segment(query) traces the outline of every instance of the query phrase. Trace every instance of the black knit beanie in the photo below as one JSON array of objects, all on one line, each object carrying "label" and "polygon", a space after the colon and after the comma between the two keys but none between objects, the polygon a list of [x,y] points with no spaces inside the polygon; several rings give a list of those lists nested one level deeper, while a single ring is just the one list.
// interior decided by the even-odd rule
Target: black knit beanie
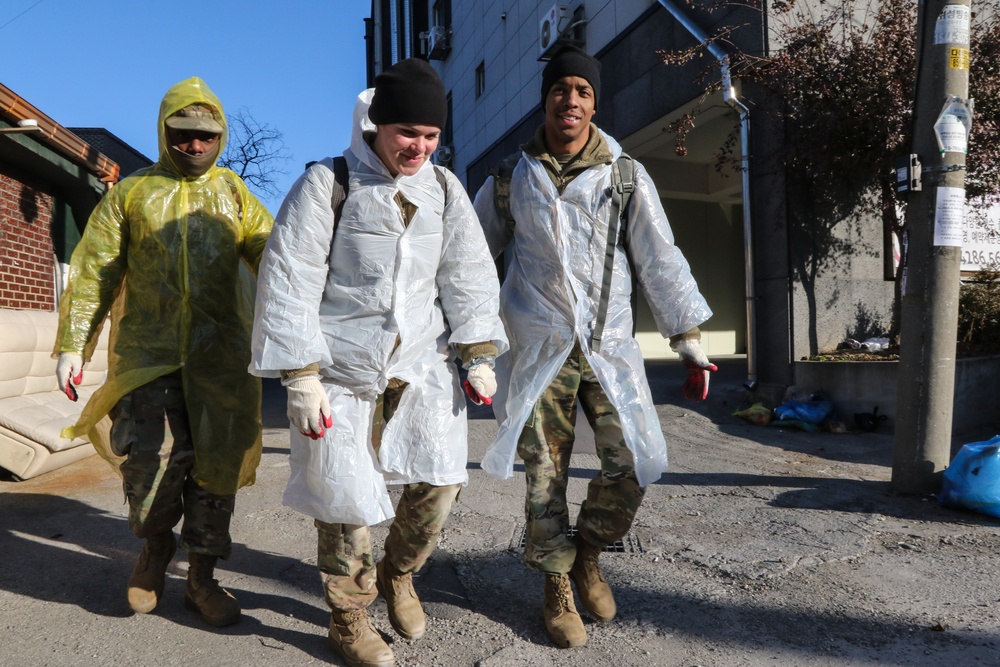
[{"label": "black knit beanie", "polygon": [[542,77],[541,97],[543,107],[548,93],[553,84],[560,79],[567,76],[578,76],[588,81],[594,91],[595,109],[599,100],[600,92],[600,78],[601,66],[600,62],[578,47],[571,45],[567,45],[560,50],[548,63],[543,70]]},{"label": "black knit beanie", "polygon": [[410,58],[398,62],[385,70],[375,78],[375,91],[368,112],[369,119],[376,125],[383,125],[403,123],[426,125],[444,129],[447,118],[447,101],[443,83],[429,62],[416,58]]}]

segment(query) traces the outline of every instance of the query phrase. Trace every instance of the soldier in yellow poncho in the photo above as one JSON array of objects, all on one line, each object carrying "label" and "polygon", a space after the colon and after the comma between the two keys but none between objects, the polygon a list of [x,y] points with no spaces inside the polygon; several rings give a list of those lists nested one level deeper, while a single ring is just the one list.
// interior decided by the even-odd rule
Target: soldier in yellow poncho
[{"label": "soldier in yellow poncho", "polygon": [[[112,188],[98,204],[72,257],[68,286],[60,303],[60,323],[54,350],[59,384],[72,399],[72,385],[90,356],[106,315],[111,323],[108,380],[92,397],[75,426],[66,430],[65,438],[88,433],[98,451],[122,473],[131,528],[146,544],[128,582],[128,602],[137,614],[154,610],[163,591],[165,572],[178,546],[172,529],[184,518],[179,544],[190,556],[185,603],[211,625],[222,626],[239,621],[240,605],[213,578],[216,561],[231,554],[229,527],[237,489],[254,481],[261,450],[260,381],[248,374],[253,304],[245,285],[252,280],[273,222],[272,216],[233,171],[215,165],[229,135],[221,102],[201,79],[194,77],[174,85],[162,100],[157,124],[159,159],[153,166],[136,172]],[[106,414],[112,419],[110,432],[97,426]]]}]

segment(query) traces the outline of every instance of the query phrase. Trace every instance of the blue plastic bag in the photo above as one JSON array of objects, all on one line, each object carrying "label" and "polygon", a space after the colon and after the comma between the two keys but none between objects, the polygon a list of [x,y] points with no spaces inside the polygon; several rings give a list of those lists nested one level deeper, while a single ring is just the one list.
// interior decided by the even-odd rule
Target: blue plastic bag
[{"label": "blue plastic bag", "polygon": [[821,424],[832,414],[833,408],[832,402],[827,400],[819,400],[805,401],[789,400],[774,408],[774,412],[779,420],[796,420],[812,424]]},{"label": "blue plastic bag", "polygon": [[943,506],[969,509],[995,517],[1000,518],[1000,434],[987,441],[965,444],[960,450],[944,472],[942,489],[938,497],[939,503]]}]

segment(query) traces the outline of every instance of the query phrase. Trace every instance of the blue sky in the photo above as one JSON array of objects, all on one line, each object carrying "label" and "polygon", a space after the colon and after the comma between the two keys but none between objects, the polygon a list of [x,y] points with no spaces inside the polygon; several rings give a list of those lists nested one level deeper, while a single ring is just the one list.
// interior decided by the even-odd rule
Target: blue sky
[{"label": "blue sky", "polygon": [[[157,157],[156,118],[160,102],[168,87],[192,75],[204,78],[230,113],[245,105],[258,122],[267,123],[280,131],[291,158],[278,186],[284,195],[308,161],[339,154],[349,145],[351,117],[356,96],[366,86],[364,20],[371,13],[367,0],[244,0],[238,1],[180,0],[4,0],[0,5],[0,47],[5,65],[0,71],[0,82],[66,127],[103,127],[155,161]],[[276,214],[281,197],[263,202]]]}]

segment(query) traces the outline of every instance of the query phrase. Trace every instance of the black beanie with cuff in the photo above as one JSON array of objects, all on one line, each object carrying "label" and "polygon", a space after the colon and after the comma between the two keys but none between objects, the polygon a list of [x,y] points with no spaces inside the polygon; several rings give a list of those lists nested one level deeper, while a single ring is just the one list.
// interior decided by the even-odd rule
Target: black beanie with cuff
[{"label": "black beanie with cuff", "polygon": [[398,62],[385,70],[375,78],[375,91],[368,112],[369,119],[376,125],[403,124],[430,125],[443,130],[447,119],[447,100],[443,83],[431,65],[422,59],[410,58]]},{"label": "black beanie with cuff", "polygon": [[595,109],[599,100],[600,94],[600,78],[601,66],[600,62],[578,47],[571,45],[567,45],[560,50],[548,63],[543,70],[541,91],[542,103],[544,107],[548,92],[555,82],[564,77],[575,76],[583,78],[590,84],[594,91]]}]

